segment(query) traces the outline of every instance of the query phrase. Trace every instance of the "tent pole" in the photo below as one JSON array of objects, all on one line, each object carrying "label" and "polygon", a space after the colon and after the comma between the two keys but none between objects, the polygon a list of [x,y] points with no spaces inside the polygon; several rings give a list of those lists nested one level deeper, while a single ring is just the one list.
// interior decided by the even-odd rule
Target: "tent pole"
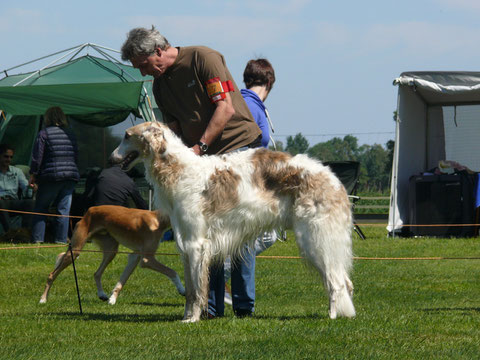
[{"label": "tent pole", "polygon": [[113,64],[114,65],[120,69],[122,73],[123,75],[123,73],[130,77],[133,81],[140,81],[137,79],[127,72],[126,72],[115,62],[118,62],[119,61],[108,54],[101,50],[91,45],[98,53],[102,55],[108,60],[112,60],[114,61]]},{"label": "tent pole", "polygon": [[[106,50],[112,51],[113,52],[120,53],[120,51],[114,49],[99,45],[91,43],[89,43],[90,46],[94,48],[98,47],[99,48]],[[98,52],[98,49],[97,50]]]},{"label": "tent pole", "polygon": [[26,65],[33,63],[58,54],[68,51],[73,50],[71,49],[76,49],[85,45],[80,45],[60,51],[54,53],[49,55],[44,56],[28,62],[18,65],[2,71],[2,72],[6,72],[23,66]]},{"label": "tent pole", "polygon": [[394,155],[392,169],[392,196],[390,201],[393,202],[393,206],[391,208],[393,212],[392,217],[392,236],[395,240],[396,220],[397,196],[397,186],[398,182],[397,175],[398,157],[399,135],[399,128],[400,118],[399,107],[400,95],[398,92],[397,99],[397,108],[395,122],[396,125],[395,134]]},{"label": "tent pole", "polygon": [[[25,78],[21,80],[12,86],[13,87],[14,87],[20,84],[39,73],[46,68],[54,64],[73,53],[76,49],[73,51],[71,51],[63,56],[54,61],[50,63],[38,70],[33,73]],[[87,46],[85,44],[81,46],[83,47]]]}]

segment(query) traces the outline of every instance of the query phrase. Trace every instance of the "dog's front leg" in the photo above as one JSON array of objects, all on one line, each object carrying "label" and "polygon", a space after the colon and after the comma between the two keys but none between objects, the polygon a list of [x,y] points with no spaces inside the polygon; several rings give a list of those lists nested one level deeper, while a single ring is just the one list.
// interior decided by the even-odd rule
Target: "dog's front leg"
[{"label": "dog's front leg", "polygon": [[208,277],[208,271],[211,255],[210,244],[208,241],[196,239],[193,243],[192,241],[186,250],[185,270],[186,292],[186,298],[187,300],[183,322],[195,322],[200,320],[203,311],[207,305],[209,280]]},{"label": "dog's front leg", "polygon": [[103,252],[103,256],[102,261],[94,276],[97,288],[97,294],[100,299],[104,301],[110,300],[108,296],[103,289],[101,280],[104,270],[115,257],[118,250],[118,243],[108,234],[95,234],[95,239],[101,247]]},{"label": "dog's front leg", "polygon": [[184,271],[185,291],[186,302],[183,320],[185,322],[189,322],[189,319],[192,318],[192,311],[194,299],[194,294],[190,268],[190,263],[189,258],[187,254],[183,254]]}]

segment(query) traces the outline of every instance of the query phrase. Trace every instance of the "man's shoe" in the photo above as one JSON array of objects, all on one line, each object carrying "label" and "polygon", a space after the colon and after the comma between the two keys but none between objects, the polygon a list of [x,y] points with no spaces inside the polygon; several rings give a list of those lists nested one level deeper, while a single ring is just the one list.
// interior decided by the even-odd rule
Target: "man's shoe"
[{"label": "man's shoe", "polygon": [[235,311],[234,309],[235,316],[240,318],[251,317],[253,316],[253,312],[251,310],[247,309],[236,309]]}]

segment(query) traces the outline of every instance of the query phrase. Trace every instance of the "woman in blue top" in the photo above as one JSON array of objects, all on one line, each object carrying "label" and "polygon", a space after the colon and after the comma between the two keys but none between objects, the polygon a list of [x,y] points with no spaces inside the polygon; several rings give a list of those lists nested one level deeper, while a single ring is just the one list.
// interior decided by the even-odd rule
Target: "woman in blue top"
[{"label": "woman in blue top", "polygon": [[267,148],[270,140],[270,132],[269,123],[267,118],[268,114],[264,103],[270,92],[275,81],[275,75],[273,67],[267,59],[258,59],[256,60],[251,60],[248,62],[243,75],[246,88],[241,90],[241,93],[245,100],[257,124],[262,132],[262,146]]},{"label": "woman in blue top", "polygon": [[[271,138],[270,133],[270,124],[267,111],[264,102],[268,96],[272,88],[275,81],[275,75],[273,67],[267,59],[250,60],[247,64],[243,76],[246,89],[242,89],[241,93],[262,133],[262,138],[261,142],[263,147],[267,148]],[[250,256],[246,255],[245,260],[235,265],[240,268],[232,279],[232,284],[234,281],[242,285],[234,287],[240,290],[233,294],[236,304],[233,306],[240,306],[240,309],[234,309],[236,314],[242,316],[250,316],[254,310],[255,288],[255,256]],[[264,233],[257,238],[255,242],[255,255],[257,255],[272,245],[276,240],[277,236],[275,231]],[[225,282],[229,280],[231,276],[231,261],[228,257],[225,262],[224,272]],[[232,296],[226,287],[225,297],[224,301],[228,304],[232,304]]]},{"label": "woman in blue top", "polygon": [[[75,136],[68,128],[67,118],[60,107],[51,107],[46,112],[44,116],[45,127],[38,134],[33,148],[30,172],[30,184],[37,189],[34,213],[47,213],[51,204],[55,205],[59,216],[54,219],[55,230],[54,239],[56,243],[66,244],[67,240],[69,220],[68,216],[70,211],[72,196],[76,183],[79,179],[79,174],[77,166],[78,150]],[[46,215],[34,215],[32,219],[32,241],[36,243],[43,243],[46,223]]]}]

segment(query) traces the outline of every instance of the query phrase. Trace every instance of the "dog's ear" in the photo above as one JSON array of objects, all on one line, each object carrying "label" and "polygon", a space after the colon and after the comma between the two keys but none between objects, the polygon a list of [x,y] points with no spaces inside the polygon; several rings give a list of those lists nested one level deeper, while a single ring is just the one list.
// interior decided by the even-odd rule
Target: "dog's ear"
[{"label": "dog's ear", "polygon": [[166,150],[164,132],[162,128],[153,124],[145,129],[142,135],[145,141],[150,147],[154,153],[163,154]]}]

